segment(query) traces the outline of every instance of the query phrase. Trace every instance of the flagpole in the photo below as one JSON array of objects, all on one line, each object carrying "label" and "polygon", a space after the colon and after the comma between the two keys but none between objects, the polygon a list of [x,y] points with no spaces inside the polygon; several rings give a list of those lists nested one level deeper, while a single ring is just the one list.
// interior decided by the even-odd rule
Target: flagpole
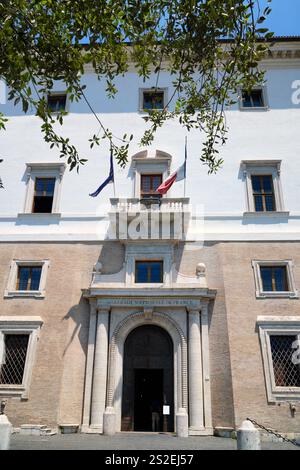
[{"label": "flagpole", "polygon": [[[115,179],[115,175],[113,170],[113,190],[114,198],[116,198],[116,192]],[[112,166],[113,164],[113,150],[112,143],[110,147],[111,156]]]},{"label": "flagpole", "polygon": [[185,162],[184,179],[184,197],[186,197],[186,170],[187,154],[187,136],[185,136]]}]

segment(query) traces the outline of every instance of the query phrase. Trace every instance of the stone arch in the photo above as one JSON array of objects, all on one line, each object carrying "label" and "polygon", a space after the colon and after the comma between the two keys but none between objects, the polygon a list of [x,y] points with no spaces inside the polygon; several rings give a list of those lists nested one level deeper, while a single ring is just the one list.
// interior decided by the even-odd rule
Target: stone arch
[{"label": "stone arch", "polygon": [[[125,340],[131,331],[140,326],[149,324],[158,326],[167,331],[171,338],[173,343],[174,355],[175,401],[175,409],[184,408],[187,410],[188,403],[187,374],[187,342],[186,337],[177,322],[168,315],[160,312],[154,312],[150,315],[145,315],[144,312],[138,312],[127,316],[118,324],[113,332],[110,343],[109,354],[107,397],[106,403],[109,408],[115,407],[118,397],[119,401],[122,393],[123,356]],[[119,423],[121,418],[120,404],[119,402],[117,414]]]}]

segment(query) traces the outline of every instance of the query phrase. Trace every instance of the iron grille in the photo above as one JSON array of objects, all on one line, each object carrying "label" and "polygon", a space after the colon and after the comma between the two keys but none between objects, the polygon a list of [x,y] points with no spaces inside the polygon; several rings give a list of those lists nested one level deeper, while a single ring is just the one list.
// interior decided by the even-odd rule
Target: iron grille
[{"label": "iron grille", "polygon": [[11,385],[11,384],[18,385],[22,385],[27,349],[28,345],[29,335],[23,335],[6,334],[4,337],[5,344],[4,353],[4,359],[3,363],[1,367],[0,376],[0,384],[4,384]]},{"label": "iron grille", "polygon": [[292,347],[293,342],[298,338],[296,336],[288,335],[276,336],[278,335],[271,335],[270,338],[272,356],[275,381],[276,386],[293,387],[300,387],[300,367],[292,362],[292,357],[294,350]]}]

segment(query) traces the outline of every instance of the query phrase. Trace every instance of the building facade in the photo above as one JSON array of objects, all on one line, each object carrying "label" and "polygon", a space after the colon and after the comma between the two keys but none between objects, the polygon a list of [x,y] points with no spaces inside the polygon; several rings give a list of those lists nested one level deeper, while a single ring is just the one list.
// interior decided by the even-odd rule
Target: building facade
[{"label": "building facade", "polygon": [[300,132],[300,39],[278,38],[261,66],[266,70],[266,83],[249,93],[241,89],[241,101],[226,112],[230,132],[229,141],[222,150],[225,166],[215,175],[208,175],[199,160],[203,136],[195,131],[188,135],[186,180],[175,183],[167,194],[159,199],[156,188],[165,178],[183,163],[185,131],[172,121],[159,131],[151,148],[142,150],[137,142],[145,127],[144,110],[164,103],[172,90],[172,81],[166,72],[161,74],[159,90],[153,91],[154,74],[144,84],[133,69],[117,81],[119,92],[114,101],[105,98],[105,88],[88,66],[83,79],[96,111],[115,134],[134,133],[129,165],[124,169],[115,165],[115,185],[109,185],[94,199],[88,195],[108,176],[110,151],[106,148],[88,149],[89,137],[98,131],[95,119],[83,102],[69,103],[62,83],[58,82],[49,102],[54,111],[62,106],[68,111],[63,129],[88,161],[78,175],[69,172],[64,162],[41,140],[39,119],[31,111],[26,116],[9,102],[0,105],[9,118],[6,131],[1,133],[1,174],[5,188],[1,193],[0,236],[0,363],[0,397],[7,400],[6,412],[14,427],[42,425],[57,429],[71,425],[83,432],[112,434],[121,431],[154,431],[177,432],[179,426],[187,426],[189,435],[207,435],[234,430],[248,417],[283,432],[298,433],[300,426],[300,307],[299,299],[300,273]]}]

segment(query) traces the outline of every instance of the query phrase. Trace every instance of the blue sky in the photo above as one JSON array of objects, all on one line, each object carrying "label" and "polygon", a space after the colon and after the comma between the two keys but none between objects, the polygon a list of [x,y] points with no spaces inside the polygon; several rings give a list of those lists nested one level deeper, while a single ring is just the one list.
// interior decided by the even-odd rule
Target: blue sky
[{"label": "blue sky", "polygon": [[[271,31],[275,32],[275,36],[287,36],[300,35],[300,0],[272,0],[271,5],[272,11],[269,16],[267,20],[263,25],[263,27],[268,27]],[[259,0],[262,8],[267,4],[266,0]]]}]

